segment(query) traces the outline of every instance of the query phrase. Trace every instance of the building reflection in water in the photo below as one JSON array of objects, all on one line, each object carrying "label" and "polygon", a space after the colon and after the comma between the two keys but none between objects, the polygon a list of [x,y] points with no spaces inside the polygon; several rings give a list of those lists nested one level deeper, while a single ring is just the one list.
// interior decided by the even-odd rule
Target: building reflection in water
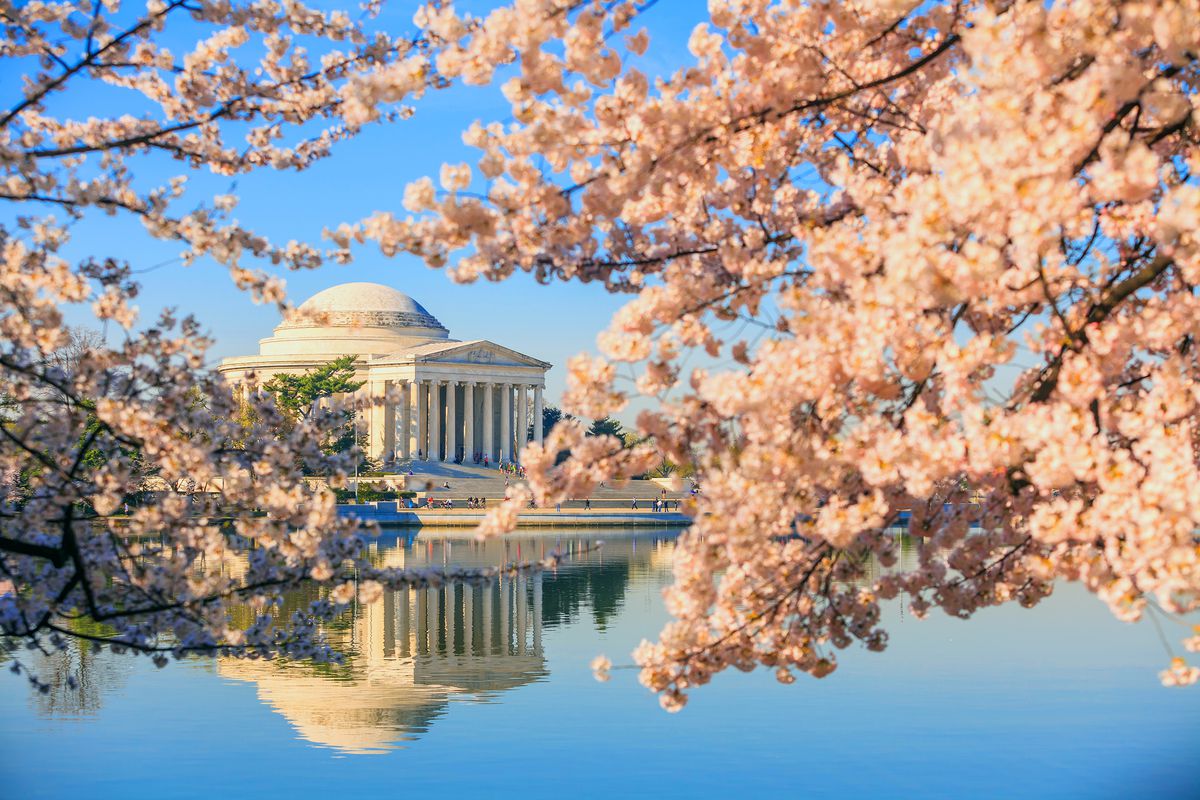
[{"label": "building reflection in water", "polygon": [[[661,588],[670,582],[675,533],[659,531],[631,534],[573,529],[569,534],[507,537],[478,544],[461,531],[383,538],[372,547],[377,564],[393,566],[459,565],[488,566],[540,558],[556,547],[570,555],[561,568],[536,576],[497,579],[487,586],[388,591],[374,604],[357,605],[325,631],[331,641],[347,658],[342,665],[200,657],[190,661],[198,671],[216,670],[225,679],[254,684],[260,701],[284,717],[302,740],[347,753],[382,753],[423,735],[453,702],[488,702],[507,691],[549,677],[542,641],[546,629],[587,623],[602,631],[622,609],[630,586]],[[125,685],[131,664],[128,656],[96,653],[72,638],[64,651],[45,656],[25,654],[26,662],[51,683],[51,691],[31,700],[42,716],[63,718],[95,715],[107,696]],[[870,558],[856,584],[867,586],[883,572],[916,569],[922,543],[897,532],[897,564],[886,569]],[[313,586],[285,595],[282,615],[305,607],[322,591]],[[884,614],[890,624],[905,621],[904,601],[886,604]],[[235,574],[245,568],[245,556],[233,555],[219,567]],[[68,688],[67,678],[74,674],[80,688]],[[250,609],[241,609],[245,625],[251,621]]]},{"label": "building reflection in water", "polygon": [[[540,557],[554,547],[575,553],[569,564],[552,573],[500,579],[479,587],[461,585],[391,591],[372,604],[354,606],[343,621],[326,632],[347,658],[342,666],[219,658],[218,671],[225,678],[255,683],[260,700],[286,718],[301,739],[347,753],[382,753],[424,733],[452,701],[486,701],[499,693],[543,679],[548,674],[543,649],[543,628],[570,623],[589,609],[598,628],[621,607],[631,575],[668,581],[673,535],[659,533],[651,537],[609,535],[600,551],[589,549],[596,539],[584,536],[492,540],[481,543],[423,532],[417,539],[403,538],[376,548],[378,562],[390,566],[445,564],[479,566]],[[311,598],[294,598],[297,606]]]}]

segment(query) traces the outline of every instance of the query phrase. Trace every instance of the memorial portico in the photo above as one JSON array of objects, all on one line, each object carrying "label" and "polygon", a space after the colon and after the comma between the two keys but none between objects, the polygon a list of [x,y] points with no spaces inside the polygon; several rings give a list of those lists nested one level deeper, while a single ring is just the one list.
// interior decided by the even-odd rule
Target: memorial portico
[{"label": "memorial portico", "polygon": [[469,461],[479,452],[494,460],[512,460],[530,437],[541,443],[544,377],[551,364],[483,339],[463,341],[451,339],[448,330],[416,301],[393,288],[371,283],[350,283],[324,290],[301,305],[261,343],[259,355],[224,359],[219,369],[233,383],[245,383],[253,374],[261,384],[277,373],[300,374],[347,354],[355,355],[355,379],[363,382],[354,399],[367,426],[370,456],[381,461],[417,458],[446,461]]}]

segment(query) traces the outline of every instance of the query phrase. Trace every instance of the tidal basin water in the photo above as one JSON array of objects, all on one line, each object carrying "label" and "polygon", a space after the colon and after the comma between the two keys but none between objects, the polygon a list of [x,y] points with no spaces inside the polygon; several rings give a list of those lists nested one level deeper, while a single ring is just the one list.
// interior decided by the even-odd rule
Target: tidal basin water
[{"label": "tidal basin water", "polygon": [[703,797],[1200,798],[1200,689],[1163,689],[1155,676],[1167,658],[1152,624],[1123,625],[1078,587],[1064,585],[1037,609],[991,608],[967,623],[937,614],[922,622],[889,605],[890,648],[882,655],[851,649],[831,677],[782,686],[767,672],[725,674],[695,693],[683,712],[668,716],[628,669],[604,685],[592,679],[587,663],[601,651],[621,664],[641,638],[654,636],[666,618],[659,591],[669,582],[674,533],[563,532],[522,535],[480,546],[458,533],[383,537],[377,553],[386,563],[488,563],[538,555],[555,546],[583,552],[553,574],[483,590],[399,591],[348,616],[331,634],[351,655],[343,667],[199,658],[157,669],[146,659],[72,652],[66,657],[83,666],[84,687],[34,697],[23,680],[4,671],[0,680],[0,798],[252,798],[441,796],[446,797]]}]

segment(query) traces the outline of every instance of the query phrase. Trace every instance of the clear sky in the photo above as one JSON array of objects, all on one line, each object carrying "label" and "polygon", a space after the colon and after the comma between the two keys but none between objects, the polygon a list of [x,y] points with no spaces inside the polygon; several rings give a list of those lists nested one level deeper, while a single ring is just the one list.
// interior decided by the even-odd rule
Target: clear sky
[{"label": "clear sky", "polygon": [[[237,178],[235,192],[241,199],[235,218],[278,243],[294,239],[320,244],[320,230],[386,210],[404,215],[401,199],[406,183],[428,174],[436,178],[442,162],[477,161],[477,153],[462,143],[460,134],[474,121],[509,121],[509,107],[497,87],[459,87],[430,93],[415,104],[416,114],[408,121],[369,127],[356,138],[338,145],[332,157],[301,173],[266,171]],[[455,285],[442,270],[430,270],[409,255],[387,258],[372,246],[358,249],[355,263],[287,275],[290,299],[296,303],[329,286],[348,281],[371,281],[393,286],[417,299],[447,327],[455,339],[486,338],[555,364],[547,376],[547,401],[557,403],[564,385],[565,361],[574,353],[594,348],[595,334],[603,329],[624,298],[608,295],[600,285],[562,284],[541,287],[523,273],[499,284]],[[166,305],[197,316],[217,340],[211,354],[214,366],[223,357],[257,352],[258,339],[269,336],[279,317],[274,307],[257,306],[233,285],[222,268],[206,260],[185,268],[178,261],[179,244],[152,240],[135,220],[95,215],[75,226],[69,255],[112,256],[128,260],[135,270],[146,270],[138,305],[147,323]],[[652,35],[651,49],[637,66],[652,75],[672,71],[689,59],[685,43],[696,23],[706,18],[706,4],[697,0],[663,0],[642,16]],[[398,0],[389,4],[379,22],[394,32],[411,32],[415,1]],[[198,200],[231,190],[231,180],[189,171],[189,196]],[[138,177],[159,179],[187,171],[175,162],[133,161]],[[87,98],[61,96],[60,103],[77,104],[78,112],[102,99],[93,93]],[[481,13],[490,3],[458,4]],[[15,74],[0,75],[0,84],[13,87]],[[121,102],[115,94],[104,103]],[[86,322],[82,315],[70,321]]]}]

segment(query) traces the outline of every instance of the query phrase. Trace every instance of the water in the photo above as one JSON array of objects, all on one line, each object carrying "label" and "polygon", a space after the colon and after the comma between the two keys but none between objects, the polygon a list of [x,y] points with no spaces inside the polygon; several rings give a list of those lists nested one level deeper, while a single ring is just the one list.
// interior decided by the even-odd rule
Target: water
[{"label": "water", "polygon": [[[352,655],[344,668],[198,659],[156,670],[146,659],[70,653],[73,667],[84,658],[82,691],[56,690],[46,697],[31,697],[23,681],[4,671],[0,685],[0,797],[214,798],[408,795],[551,797],[699,796],[890,797],[1188,798],[1200,796],[1200,780],[1194,766],[1200,722],[1200,691],[1162,688],[1155,677],[1167,658],[1152,626],[1120,624],[1079,587],[1065,586],[1036,609],[992,608],[966,623],[938,615],[916,622],[895,605],[886,609],[892,644],[883,655],[851,650],[831,677],[781,686],[767,672],[724,674],[698,692],[679,715],[664,714],[630,671],[615,671],[609,684],[594,682],[587,665],[601,651],[620,664],[640,639],[653,636],[666,618],[658,591],[669,582],[673,535],[660,532],[631,535],[566,532],[481,544],[431,533],[381,540],[378,556],[389,563],[487,563],[539,554],[557,543],[586,551],[557,573],[484,592],[400,592],[352,613],[333,635]],[[606,544],[598,553],[584,550],[602,534]]]}]

